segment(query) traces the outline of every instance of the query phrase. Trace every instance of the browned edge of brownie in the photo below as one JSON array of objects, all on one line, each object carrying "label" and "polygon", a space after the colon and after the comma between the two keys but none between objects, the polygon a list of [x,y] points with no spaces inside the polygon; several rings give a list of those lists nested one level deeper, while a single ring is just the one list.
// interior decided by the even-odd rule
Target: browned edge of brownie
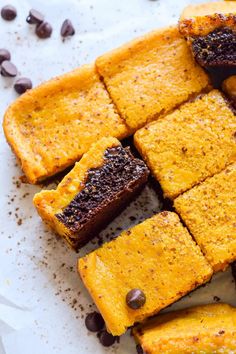
[{"label": "browned edge of brownie", "polygon": [[122,145],[106,149],[104,156],[104,164],[100,167],[88,170],[87,177],[83,189],[74,198],[64,210],[56,216],[66,227],[70,232],[70,240],[76,250],[100,232],[110,221],[122,211],[125,207],[141,190],[148,178],[149,171],[144,162],[139,159],[133,157],[129,148],[123,148]]}]

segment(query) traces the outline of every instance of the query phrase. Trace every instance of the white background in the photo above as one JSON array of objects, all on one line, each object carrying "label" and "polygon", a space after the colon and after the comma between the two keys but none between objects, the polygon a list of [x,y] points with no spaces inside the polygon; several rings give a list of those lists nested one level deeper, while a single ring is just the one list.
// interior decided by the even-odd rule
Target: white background
[{"label": "white background", "polygon": [[[32,205],[32,196],[43,187],[21,184],[20,188],[16,188],[17,181],[22,174],[5,140],[1,129],[0,134],[0,306],[0,354],[73,354],[112,353],[123,354],[136,352],[133,341],[129,334],[122,337],[120,343],[109,349],[102,348],[94,334],[89,334],[84,325],[84,316],[94,308],[91,301],[76,272],[76,263],[78,255],[68,249],[62,240],[56,237],[45,228]],[[12,60],[17,66],[21,75],[32,78],[34,85],[54,76],[70,70],[84,63],[91,62],[101,53],[152,29],[176,22],[181,9],[187,4],[200,1],[180,0],[73,0],[29,0],[11,1],[17,8],[19,16],[12,22],[6,22],[0,19],[0,47],[9,49],[12,54]],[[117,235],[120,231],[116,227],[126,228],[158,211],[159,204],[156,194],[147,186],[142,194],[102,235],[105,241],[107,236]],[[221,300],[236,305],[236,294],[230,271],[217,275],[209,285],[200,289],[174,306],[183,308],[187,305],[214,301],[214,296],[219,296]],[[24,21],[31,7],[41,10],[54,28],[52,39],[40,40],[34,35],[33,28]],[[2,118],[7,105],[17,97],[12,88],[14,80],[0,77],[0,113]],[[76,29],[76,35],[63,43],[60,37],[60,26],[65,18],[70,18]],[[97,243],[91,243],[80,252],[79,256],[97,247]],[[16,223],[22,218],[22,226]],[[130,216],[136,216],[135,220],[130,220]],[[1,7],[7,3],[1,0]],[[52,188],[56,184],[52,184],[47,187]]]}]

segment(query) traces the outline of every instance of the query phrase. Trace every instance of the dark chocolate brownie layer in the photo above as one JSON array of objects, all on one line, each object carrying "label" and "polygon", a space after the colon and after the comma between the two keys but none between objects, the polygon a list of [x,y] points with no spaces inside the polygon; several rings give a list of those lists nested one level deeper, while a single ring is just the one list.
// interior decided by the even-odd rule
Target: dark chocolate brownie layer
[{"label": "dark chocolate brownie layer", "polygon": [[[96,232],[116,215],[118,211],[124,207],[124,202],[128,202],[131,197],[138,188],[146,182],[149,172],[144,162],[138,159],[134,158],[129,149],[118,146],[106,150],[104,154],[104,164],[100,167],[88,170],[87,178],[83,190],[79,192],[62,213],[55,215],[61,222],[76,235],[78,231],[78,238],[86,238],[87,232]],[[84,236],[81,231],[84,227]]]},{"label": "dark chocolate brownie layer", "polygon": [[224,27],[217,29],[205,36],[200,36],[192,40],[192,47],[193,53],[196,59],[201,66],[206,67],[231,66],[236,66],[236,32],[229,28]]}]

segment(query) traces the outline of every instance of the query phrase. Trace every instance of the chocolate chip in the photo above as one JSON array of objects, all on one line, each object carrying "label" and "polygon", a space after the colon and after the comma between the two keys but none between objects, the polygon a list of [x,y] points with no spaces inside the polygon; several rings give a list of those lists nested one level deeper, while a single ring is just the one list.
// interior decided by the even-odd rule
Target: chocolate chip
[{"label": "chocolate chip", "polygon": [[73,26],[71,21],[68,19],[66,19],[63,23],[61,29],[61,35],[62,37],[66,37],[71,36],[75,34],[75,30]]},{"label": "chocolate chip", "polygon": [[44,20],[44,15],[38,11],[34,9],[31,9],[29,12],[29,14],[26,19],[26,23],[27,22],[30,24],[37,24],[37,25],[41,24]]},{"label": "chocolate chip", "polygon": [[103,346],[108,347],[112,345],[116,342],[117,338],[117,337],[114,336],[109,333],[105,330],[102,331],[98,333],[98,337],[100,342]]},{"label": "chocolate chip", "polygon": [[1,16],[4,20],[9,21],[13,20],[17,16],[17,12],[15,7],[10,5],[8,5],[4,6],[1,10]]},{"label": "chocolate chip", "polygon": [[9,61],[7,60],[6,60],[2,62],[1,67],[1,75],[7,77],[15,77],[17,74],[17,69],[15,65]]},{"label": "chocolate chip", "polygon": [[140,344],[136,345],[136,350],[138,354],[145,354]]},{"label": "chocolate chip", "polygon": [[232,274],[235,281],[235,285],[236,283],[236,262],[234,262],[231,264]]},{"label": "chocolate chip", "polygon": [[11,57],[10,52],[8,50],[4,49],[0,49],[0,65],[3,61],[7,60],[9,61]]},{"label": "chocolate chip", "polygon": [[35,32],[39,38],[45,39],[50,37],[52,33],[52,26],[47,22],[43,22],[37,26]]},{"label": "chocolate chip", "polygon": [[127,293],[126,300],[127,305],[132,309],[138,309],[142,307],[145,303],[146,301],[146,297],[142,290],[138,289],[132,289]]},{"label": "chocolate chip", "polygon": [[104,325],[105,324],[103,319],[101,315],[97,312],[92,312],[86,316],[85,323],[86,327],[89,331],[96,332],[100,331],[103,329]]},{"label": "chocolate chip", "polygon": [[20,78],[15,82],[14,87],[15,91],[19,94],[23,94],[24,93],[28,90],[32,88],[32,83],[30,79],[26,78]]}]

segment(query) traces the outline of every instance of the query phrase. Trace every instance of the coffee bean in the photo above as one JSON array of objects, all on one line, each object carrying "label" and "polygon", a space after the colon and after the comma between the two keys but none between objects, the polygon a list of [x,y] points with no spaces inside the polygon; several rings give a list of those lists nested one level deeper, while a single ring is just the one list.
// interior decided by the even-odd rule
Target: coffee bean
[{"label": "coffee bean", "polygon": [[232,274],[235,281],[235,285],[236,283],[236,262],[234,262],[231,264]]},{"label": "coffee bean", "polygon": [[26,17],[26,22],[28,22],[30,24],[37,24],[37,25],[41,24],[44,20],[44,15],[38,11],[34,9],[31,9],[29,12],[29,14],[27,18]]},{"label": "coffee bean", "polygon": [[35,32],[39,38],[44,39],[49,38],[51,36],[52,32],[52,26],[47,22],[42,22],[41,24],[37,25]]},{"label": "coffee bean", "polygon": [[146,297],[142,290],[138,289],[132,289],[127,293],[126,300],[127,305],[132,309],[138,309],[142,307],[145,303],[146,301]]},{"label": "coffee bean", "polygon": [[96,332],[101,331],[103,328],[105,323],[101,315],[97,312],[92,312],[86,316],[85,323],[86,326],[89,331]]},{"label": "coffee bean", "polygon": [[68,19],[66,19],[63,23],[61,29],[61,35],[62,37],[66,37],[71,36],[75,34],[75,30],[73,26],[71,21]]},{"label": "coffee bean", "polygon": [[15,7],[10,5],[8,5],[4,6],[1,10],[1,16],[4,20],[8,21],[12,21],[17,16],[17,12]]},{"label": "coffee bean", "polygon": [[98,333],[98,337],[100,342],[103,346],[108,347],[112,345],[116,342],[117,339],[118,338],[109,333],[105,330],[102,331]]},{"label": "coffee bean", "polygon": [[7,60],[6,60],[2,62],[1,67],[1,75],[7,77],[15,77],[17,74],[17,69],[15,65],[9,61]]},{"label": "coffee bean", "polygon": [[15,91],[19,94],[23,94],[24,93],[28,90],[32,88],[32,83],[30,79],[26,78],[20,78],[15,82],[14,87]]},{"label": "coffee bean", "polygon": [[3,61],[7,60],[9,61],[11,57],[10,52],[8,50],[4,49],[0,49],[0,65]]}]

